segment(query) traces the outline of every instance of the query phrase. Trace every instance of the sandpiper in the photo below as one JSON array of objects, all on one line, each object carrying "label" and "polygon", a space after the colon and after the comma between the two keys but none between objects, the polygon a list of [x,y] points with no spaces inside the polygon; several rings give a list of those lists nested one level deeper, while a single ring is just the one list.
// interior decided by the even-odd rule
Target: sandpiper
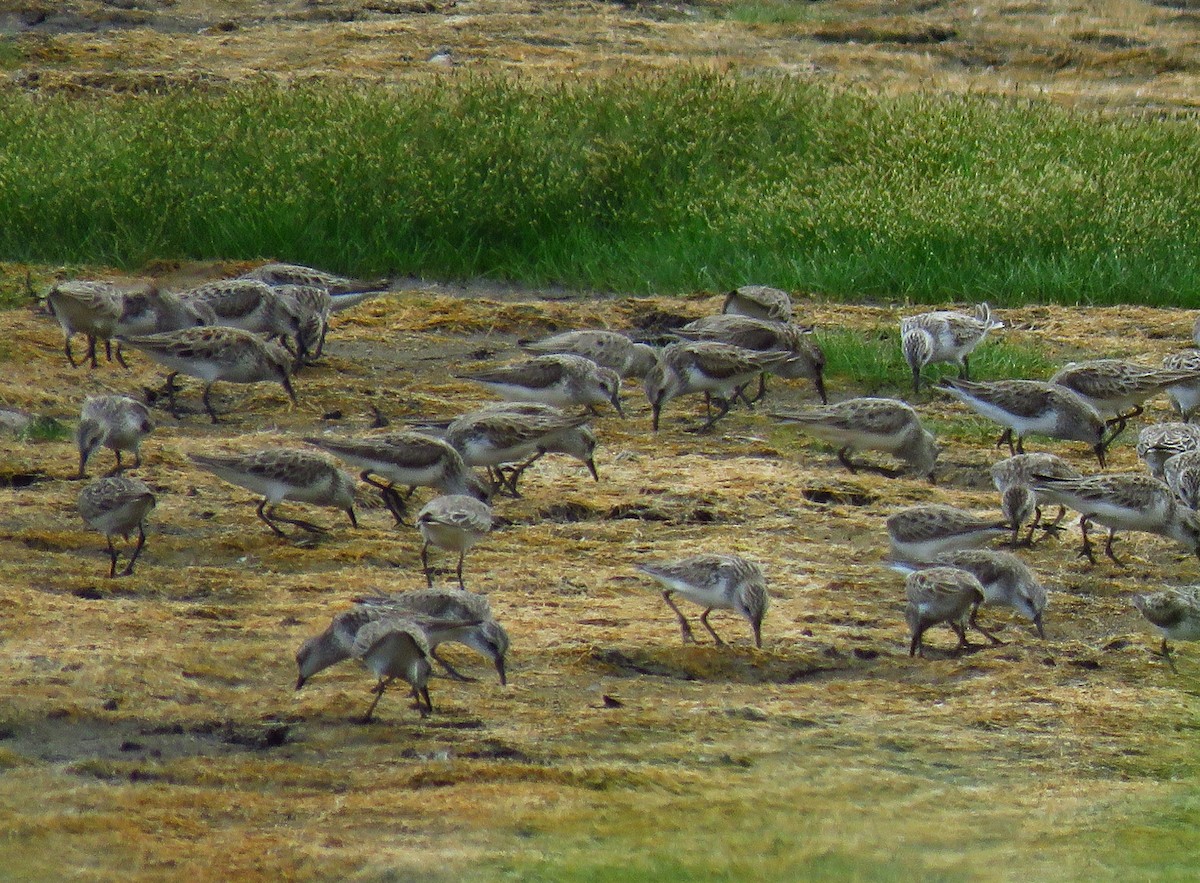
[{"label": "sandpiper", "polygon": [[707,621],[713,609],[733,609],[743,616],[751,623],[756,647],[761,648],[761,624],[768,606],[768,597],[765,577],[758,565],[744,558],[732,555],[705,553],[669,562],[637,564],[636,569],[650,576],[666,587],[662,592],[663,598],[677,616],[684,643],[694,643],[694,637],[689,623],[670,597],[676,593],[706,608],[699,619],[719,646],[725,643]]},{"label": "sandpiper", "polygon": [[1050,382],[1069,389],[1089,404],[1103,417],[1111,417],[1115,424],[1114,436],[1121,432],[1129,419],[1143,413],[1142,402],[1174,385],[1200,380],[1200,371],[1156,369],[1117,359],[1102,359],[1069,364],[1055,374]]},{"label": "sandpiper", "polygon": [[644,378],[658,361],[658,351],[650,345],[632,340],[628,335],[619,332],[606,330],[576,330],[558,334],[539,340],[522,340],[517,343],[526,351],[539,354],[573,354],[589,359],[599,365],[617,372],[623,378]]},{"label": "sandpiper", "polygon": [[255,334],[235,328],[206,326],[159,334],[123,338],[122,342],[134,347],[170,369],[166,384],[172,416],[178,417],[175,399],[174,379],[180,372],[204,380],[203,404],[213,423],[220,422],[210,400],[212,385],[218,381],[237,383],[277,382],[282,386],[295,406],[296,398],[290,379],[293,360],[283,348],[263,340]]},{"label": "sandpiper", "polygon": [[[658,365],[645,377],[644,388],[652,409],[652,429],[658,432],[661,410],[667,402],[682,395],[703,392],[709,415],[706,423],[696,431],[707,432],[729,411],[733,398],[741,393],[741,388],[764,371],[770,370],[792,357],[786,352],[761,353],[713,341],[673,343],[663,350]],[[711,402],[716,400],[719,412],[711,415]]]},{"label": "sandpiper", "polygon": [[439,496],[425,505],[417,515],[416,525],[423,539],[421,559],[428,586],[433,587],[433,573],[429,563],[428,550],[430,545],[449,551],[458,553],[456,574],[460,588],[464,590],[463,567],[466,552],[491,530],[493,522],[490,506],[470,495],[456,494]]},{"label": "sandpiper", "polygon": [[[486,501],[492,491],[472,473],[457,450],[443,439],[412,431],[397,431],[384,434],[354,438],[306,437],[304,441],[328,451],[361,471],[360,479],[380,490],[382,498],[398,524],[403,524],[406,509],[404,500],[396,489],[397,485],[411,487],[433,487],[443,494],[467,494]],[[374,479],[372,475],[380,476],[382,481]]]},{"label": "sandpiper", "polygon": [[1115,563],[1121,564],[1112,551],[1112,543],[1117,530],[1133,530],[1153,533],[1176,540],[1200,557],[1200,515],[1180,505],[1169,488],[1162,482],[1150,476],[1139,473],[1116,473],[1074,478],[1055,478],[1035,475],[1030,486],[1039,496],[1059,503],[1081,513],[1080,526],[1083,540],[1079,555],[1096,563],[1088,533],[1089,524],[1093,521],[1109,529],[1104,553]]},{"label": "sandpiper", "polygon": [[458,376],[484,386],[503,398],[514,401],[538,402],[564,408],[581,405],[591,407],[609,401],[622,417],[623,415],[620,399],[620,378],[615,371],[599,366],[589,359],[574,354],[547,354],[516,364]]},{"label": "sandpiper", "polygon": [[383,278],[364,280],[336,275],[322,270],[300,265],[288,263],[272,262],[260,266],[244,273],[241,278],[257,280],[273,286],[296,285],[323,289],[332,296],[382,292],[390,288],[390,280]]},{"label": "sandpiper", "polygon": [[1182,589],[1172,589],[1144,595],[1140,594],[1133,597],[1132,603],[1139,611],[1163,636],[1162,644],[1159,653],[1167,662],[1173,672],[1177,671],[1167,643],[1168,639],[1193,641],[1200,640],[1200,588],[1193,587]]},{"label": "sandpiper", "polygon": [[[1033,623],[1039,636],[1044,639],[1043,615],[1047,602],[1046,591],[1030,568],[1015,555],[1009,552],[980,549],[951,551],[938,556],[938,562],[943,565],[960,568],[973,574],[980,581],[986,605],[1011,607]],[[992,634],[978,625],[973,614],[969,624],[996,643],[1000,643]]]},{"label": "sandpiper", "polygon": [[789,413],[771,413],[773,418],[798,426],[805,432],[838,447],[838,459],[852,473],[861,468],[873,469],[892,476],[900,474],[850,461],[849,452],[861,450],[878,450],[904,461],[912,474],[933,479],[933,472],[939,452],[935,437],[922,427],[916,411],[904,402],[891,399],[866,397]]},{"label": "sandpiper", "polygon": [[1163,480],[1182,503],[1192,510],[1200,509],[1200,450],[1191,450],[1173,456],[1166,460],[1163,467]]},{"label": "sandpiper", "polygon": [[1184,420],[1191,421],[1200,409],[1200,350],[1195,349],[1169,355],[1163,359],[1162,368],[1168,371],[1183,371],[1196,375],[1193,379],[1186,380],[1166,386],[1166,391],[1172,405]]},{"label": "sandpiper", "polygon": [[[535,403],[507,402],[487,406],[454,419],[444,429],[442,437],[460,453],[468,467],[483,467],[496,476],[496,488],[504,488],[517,497],[517,482],[524,471],[546,453],[565,453],[583,462],[595,480],[599,480],[594,459],[597,438],[585,425],[592,419],[588,414],[572,415],[552,406]],[[518,464],[509,468],[507,476],[503,468],[508,464]]]},{"label": "sandpiper", "polygon": [[156,503],[156,497],[143,481],[122,476],[108,476],[94,481],[85,486],[79,497],[78,508],[80,515],[89,526],[105,535],[110,559],[110,578],[115,577],[118,553],[113,544],[113,536],[120,535],[127,541],[136,528],[138,536],[134,550],[121,576],[130,575],[146,541],[144,525],[146,517]]},{"label": "sandpiper", "polygon": [[278,537],[286,536],[277,523],[291,524],[311,533],[323,533],[326,529],[307,521],[285,518],[274,513],[275,507],[285,499],[340,509],[346,512],[353,526],[358,527],[354,507],[355,480],[325,457],[305,451],[284,449],[267,449],[248,454],[225,456],[194,454],[188,455],[193,462],[224,480],[263,496],[257,507],[257,515]]},{"label": "sandpiper", "polygon": [[64,336],[64,351],[72,368],[78,367],[71,350],[71,337],[76,333],[84,333],[89,343],[86,356],[94,369],[98,364],[96,348],[98,339],[105,342],[107,359],[112,360],[111,340],[120,321],[123,305],[123,289],[109,282],[86,280],[71,280],[57,283],[46,296],[46,309],[59,323]]},{"label": "sandpiper", "polygon": [[[1042,524],[1042,513],[1036,494],[1028,487],[1034,474],[1062,478],[1078,478],[1081,474],[1060,457],[1049,453],[1016,454],[992,465],[990,472],[994,485],[1001,494],[1001,508],[1012,527],[1012,544],[1017,545],[1021,525],[1032,519],[1025,543],[1030,544],[1035,530]],[[1066,514],[1066,507],[1060,506],[1056,518],[1043,529],[1048,531],[1056,529]]]},{"label": "sandpiper", "polygon": [[430,644],[432,657],[450,676],[463,681],[475,680],[461,674],[437,654],[436,649],[443,642],[452,641],[465,644],[491,660],[497,671],[501,685],[507,685],[506,659],[511,642],[506,630],[495,619],[486,596],[462,590],[428,588],[424,590],[400,592],[360,597],[354,600],[361,606],[379,606],[401,610],[415,617],[430,617],[420,620]]},{"label": "sandpiper", "polygon": [[403,679],[412,687],[417,709],[423,719],[433,711],[428,691],[428,679],[432,669],[430,662],[430,648],[424,631],[416,621],[400,616],[390,616],[369,621],[357,631],[352,649],[353,656],[361,661],[379,680],[373,691],[375,695],[362,720],[364,724],[369,723],[375,708],[389,684],[397,678]]},{"label": "sandpiper", "polygon": [[1008,444],[1011,454],[1024,453],[1023,439],[1028,433],[1066,440],[1082,441],[1090,445],[1102,468],[1105,464],[1105,450],[1115,435],[1105,439],[1106,424],[1095,409],[1073,392],[1057,384],[1025,380],[1005,380],[985,383],[944,378],[940,385],[947,392],[981,415],[1003,425],[1005,429],[996,446]]},{"label": "sandpiper", "polygon": [[893,558],[899,561],[926,563],[935,561],[938,555],[955,550],[979,547],[996,537],[1009,531],[1009,525],[998,519],[976,515],[968,511],[944,504],[922,504],[897,511],[887,518],[886,523]]},{"label": "sandpiper", "polygon": [[[772,367],[772,373],[786,379],[807,379],[813,383],[823,404],[828,402],[823,376],[826,359],[810,330],[804,330],[794,324],[774,322],[735,314],[719,314],[698,319],[672,332],[677,336],[692,340],[709,340],[727,344],[758,352],[787,352],[791,357]],[[759,390],[750,400],[756,403],[765,393],[765,371],[759,375]]]},{"label": "sandpiper", "polygon": [[969,356],[991,330],[1005,327],[1003,323],[993,319],[987,302],[975,306],[974,315],[951,311],[935,311],[904,318],[901,322],[901,338],[903,354],[912,374],[914,393],[919,392],[921,370],[928,364],[948,362],[958,365],[960,379],[969,379]]},{"label": "sandpiper", "polygon": [[462,590],[429,589],[418,591],[371,595],[354,599],[355,607],[337,613],[323,632],[305,641],[295,654],[299,673],[295,689],[300,690],[312,676],[329,667],[351,658],[354,639],[359,629],[368,622],[399,613],[420,622],[430,646],[430,655],[454,678],[465,681],[474,680],[459,673],[436,654],[436,647],[441,643],[452,641],[463,643],[491,659],[497,670],[502,685],[506,683],[506,657],[510,644],[507,632],[494,618],[486,597]]},{"label": "sandpiper", "polygon": [[911,632],[909,655],[924,657],[923,637],[926,630],[933,625],[944,622],[954,631],[959,640],[954,652],[968,648],[964,620],[973,617],[985,597],[983,587],[973,573],[956,567],[939,566],[913,572],[906,578],[906,620]]},{"label": "sandpiper", "polygon": [[790,322],[793,314],[793,305],[789,294],[783,290],[762,285],[745,285],[731,291],[726,295],[722,309],[723,313],[740,315],[780,322]]},{"label": "sandpiper", "polygon": [[155,426],[145,405],[129,397],[118,395],[89,397],[85,400],[76,432],[76,440],[79,453],[79,467],[78,478],[84,478],[86,465],[93,453],[100,447],[106,447],[113,451],[116,457],[116,467],[108,474],[113,475],[123,470],[121,451],[130,451],[134,453],[134,468],[141,466],[140,447],[143,439],[154,430]]},{"label": "sandpiper", "polygon": [[184,292],[179,296],[184,302],[197,308],[209,310],[216,318],[216,324],[284,340],[296,341],[299,347],[302,317],[299,305],[293,297],[284,296],[271,286],[258,280],[240,278],[213,281]]},{"label": "sandpiper", "polygon": [[1200,425],[1177,422],[1146,425],[1139,433],[1136,445],[1136,454],[1145,463],[1154,477],[1163,479],[1165,462],[1175,455],[1200,448]]}]

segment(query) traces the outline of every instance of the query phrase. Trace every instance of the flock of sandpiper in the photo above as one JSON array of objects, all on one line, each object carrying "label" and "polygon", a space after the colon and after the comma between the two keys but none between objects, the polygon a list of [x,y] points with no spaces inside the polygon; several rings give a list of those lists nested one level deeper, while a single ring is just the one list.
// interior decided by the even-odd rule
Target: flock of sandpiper
[{"label": "flock of sandpiper", "polygon": [[[463,677],[435,653],[440,642],[461,641],[492,660],[503,684],[509,639],[483,596],[467,591],[463,570],[466,552],[492,529],[492,497],[517,494],[521,475],[546,453],[564,453],[583,462],[597,479],[592,419],[604,405],[622,413],[621,381],[636,377],[645,392],[656,432],[664,405],[683,395],[703,393],[708,419],[692,431],[709,432],[739,399],[749,404],[766,394],[766,374],[811,380],[823,404],[770,416],[835,446],[843,466],[934,479],[940,447],[912,405],[890,398],[855,398],[829,405],[823,379],[824,357],[809,331],[794,323],[789,295],[766,286],[745,286],[727,295],[723,312],[675,329],[664,347],[611,331],[583,329],[524,343],[527,360],[463,376],[504,400],[448,421],[358,437],[314,436],[303,440],[354,467],[401,524],[413,489],[428,486],[439,492],[415,516],[428,590],[362,597],[298,650],[298,687],[327,666],[356,657],[378,677],[367,720],[389,683],[398,677],[409,684],[422,716],[431,710],[427,683],[435,661],[452,677]],[[1057,530],[1069,507],[1081,515],[1082,555],[1095,562],[1092,525],[1109,529],[1103,552],[1116,563],[1113,539],[1118,530],[1146,531],[1175,539],[1200,556],[1200,425],[1184,422],[1150,425],[1140,432],[1137,449],[1149,472],[1083,475],[1056,454],[1023,452],[1026,435],[1086,443],[1103,469],[1106,449],[1151,396],[1166,392],[1185,422],[1200,409],[1200,349],[1168,357],[1160,368],[1109,359],[1069,364],[1049,380],[970,381],[969,356],[992,330],[1004,327],[983,303],[971,314],[937,310],[901,321],[902,350],[918,392],[926,365],[953,362],[960,376],[940,383],[944,392],[1000,426],[1011,456],[991,468],[1003,515],[993,519],[945,505],[917,505],[892,514],[886,522],[895,568],[906,572],[910,653],[924,655],[924,634],[932,624],[949,624],[965,650],[968,627],[998,641],[976,621],[980,605],[1012,606],[1042,633],[1046,593],[1033,572],[1014,553],[979,548],[1005,534],[1014,547],[1031,543],[1037,529]],[[212,422],[220,422],[210,394],[214,383],[278,382],[294,404],[293,374],[322,355],[331,315],[387,290],[387,281],[361,282],[294,265],[269,263],[245,275],[174,293],[152,287],[134,290],[96,281],[62,281],[47,294],[46,308],[63,329],[67,359],[76,366],[71,337],[85,334],[89,364],[98,365],[98,346],[124,365],[124,348],[134,349],[170,369],[164,388],[148,404],[120,395],[87,398],[77,427],[80,479],[98,448],[113,450],[117,463],[110,473],[82,488],[79,514],[107,540],[111,577],[118,574],[117,536],[138,536],[122,574],[130,574],[145,543],[145,522],[156,500],[147,484],[124,474],[123,451],[140,467],[140,444],[155,429],[149,406],[161,402],[178,418],[176,378],[180,373],[204,381],[202,404]],[[285,499],[341,509],[355,525],[356,480],[325,455],[307,449],[274,448],[237,456],[191,455],[194,464],[262,497],[256,514],[277,536],[286,537],[280,523],[319,533],[323,527],[275,511]],[[737,555],[703,553],[676,561],[639,564],[637,569],[658,582],[687,642],[693,640],[691,625],[672,599],[676,594],[705,608],[699,620],[717,643],[723,643],[707,618],[714,609],[733,609],[749,620],[757,647],[769,599],[763,570]],[[1163,635],[1161,654],[1174,669],[1166,639],[1200,639],[1200,590],[1174,589],[1135,597],[1132,602]],[[457,553],[457,589],[434,589],[429,547]],[[850,458],[859,451],[883,451],[904,464],[895,472]],[[1060,506],[1053,521],[1043,518],[1046,503]]]}]

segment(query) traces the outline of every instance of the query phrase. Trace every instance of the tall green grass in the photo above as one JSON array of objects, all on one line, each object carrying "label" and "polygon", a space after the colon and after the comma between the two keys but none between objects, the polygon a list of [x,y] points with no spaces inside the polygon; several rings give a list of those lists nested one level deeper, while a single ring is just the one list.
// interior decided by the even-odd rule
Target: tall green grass
[{"label": "tall green grass", "polygon": [[637,292],[715,289],[753,281],[845,298],[884,297],[926,302],[985,298],[995,305],[1043,301],[1200,305],[1200,206],[1193,183],[1200,178],[1200,135],[1194,122],[1116,119],[1070,112],[1039,102],[925,95],[886,97],[796,82],[688,72],[607,79],[546,82],[465,76],[394,87],[254,85],[221,92],[86,98],[5,93],[0,103],[0,260],[135,266],[151,258],[283,258],[343,271],[416,273],[440,277],[481,277]]}]

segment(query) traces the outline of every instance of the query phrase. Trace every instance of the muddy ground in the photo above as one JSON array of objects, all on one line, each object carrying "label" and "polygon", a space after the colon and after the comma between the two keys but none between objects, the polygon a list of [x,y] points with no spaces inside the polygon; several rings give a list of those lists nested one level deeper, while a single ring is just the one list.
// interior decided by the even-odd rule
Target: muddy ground
[{"label": "muddy ground", "polygon": [[[434,715],[423,722],[399,694],[386,696],[373,725],[360,725],[372,679],[353,663],[329,670],[295,692],[294,649],[360,593],[422,586],[416,529],[397,526],[364,487],[357,530],[336,510],[290,509],[331,528],[315,545],[277,540],[254,515],[254,497],[190,466],[186,453],[298,446],[304,434],[367,432],[377,410],[393,422],[456,414],[491,398],[453,373],[520,356],[515,340],[584,325],[638,331],[719,310],[715,293],[679,299],[587,296],[410,282],[335,319],[325,360],[299,375],[295,410],[276,387],[217,385],[215,400],[230,419],[214,428],[199,411],[198,385],[186,381],[179,421],[160,411],[138,475],[160,494],[136,575],[110,581],[103,541],[77,518],[72,440],[4,439],[0,468],[3,652],[0,758],[7,784],[0,802],[12,867],[44,879],[75,867],[87,876],[312,877],[416,874],[422,879],[519,877],[572,857],[653,874],[660,856],[677,854],[646,828],[731,827],[670,861],[733,874],[790,873],[834,854],[860,870],[911,868],[965,875],[995,847],[987,834],[958,859],[945,843],[1023,819],[1023,836],[1094,835],[1095,819],[1123,801],[1169,801],[1190,769],[1197,653],[1183,646],[1177,676],[1149,653],[1156,641],[1128,602],[1133,591],[1198,581],[1200,564],[1172,542],[1142,534],[1119,538],[1129,566],[1080,566],[1074,530],[1023,553],[1051,591],[1044,641],[1006,612],[987,616],[1007,643],[953,658],[950,632],[932,633],[930,659],[908,658],[902,578],[886,568],[885,515],[915,501],[940,501],[998,513],[985,470],[995,458],[992,428],[932,393],[918,399],[945,444],[939,484],[845,473],[827,448],[742,408],[707,436],[687,432],[703,415],[696,397],[670,403],[657,437],[636,382],[625,393],[628,419],[597,418],[599,484],[572,460],[550,457],[527,474],[523,499],[496,501],[500,527],[467,557],[468,587],[486,593],[513,640],[508,688],[471,651],[452,647],[446,655],[478,683],[433,682]],[[143,393],[162,384],[163,371],[134,353],[129,367],[69,368],[53,321],[28,309],[4,313],[0,404],[71,425],[87,393]],[[767,569],[772,603],[759,652],[740,618],[715,612],[712,622],[732,646],[683,645],[673,616],[633,564],[705,550],[739,552]],[[1192,317],[1182,311],[1039,308],[1003,311],[1008,343],[1045,346],[1051,358],[1083,350],[1153,359],[1187,344]],[[800,320],[874,336],[893,334],[902,306],[851,307],[801,299]],[[1061,871],[1061,858],[1005,839],[1023,872]],[[815,399],[807,383],[775,381],[770,407],[797,408]],[[1095,467],[1082,445],[1042,443],[1086,471]],[[947,815],[935,828],[909,821],[913,803]],[[165,281],[237,271],[243,267],[185,267]],[[1140,468],[1128,443],[1114,449],[1112,470]],[[828,378],[835,400],[860,391],[852,376]],[[775,852],[749,858],[738,851],[771,833]],[[1103,867],[1090,851],[1077,856],[1080,874]],[[93,476],[111,464],[106,452],[89,467]],[[453,562],[435,553],[445,583]]]}]

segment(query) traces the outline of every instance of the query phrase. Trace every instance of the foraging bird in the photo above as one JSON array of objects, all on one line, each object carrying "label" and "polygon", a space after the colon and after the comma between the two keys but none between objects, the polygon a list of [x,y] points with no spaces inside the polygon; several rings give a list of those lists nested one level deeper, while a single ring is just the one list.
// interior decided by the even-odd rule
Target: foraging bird
[{"label": "foraging bird", "polygon": [[147,516],[156,503],[156,497],[143,481],[122,476],[108,476],[92,482],[82,489],[78,503],[79,514],[88,525],[105,536],[111,561],[109,578],[115,577],[119,554],[113,545],[113,536],[120,535],[127,541],[136,528],[138,537],[133,553],[121,575],[125,576],[133,574],[134,565],[146,542],[144,523]]},{"label": "foraging bird", "polygon": [[424,630],[413,620],[396,615],[370,621],[361,627],[355,636],[351,653],[379,679],[374,691],[375,695],[361,722],[369,724],[374,710],[386,689],[398,677],[410,684],[417,709],[423,719],[433,712],[428,690],[428,679],[432,669],[430,662],[430,648]]},{"label": "foraging bird", "polygon": [[960,379],[969,379],[969,356],[991,330],[1005,327],[1003,323],[992,319],[989,304],[983,303],[975,307],[974,316],[952,311],[935,311],[904,318],[901,322],[901,338],[903,354],[912,374],[914,394],[920,391],[920,371],[928,364],[950,362],[958,365]]},{"label": "foraging bird", "polygon": [[100,447],[106,447],[113,451],[116,457],[116,466],[107,474],[114,475],[123,470],[121,451],[125,450],[134,452],[134,468],[141,466],[140,447],[143,439],[154,430],[155,426],[145,405],[126,396],[110,395],[106,396],[89,397],[85,400],[76,432],[76,441],[79,454],[79,479],[84,478],[86,465],[93,453]]},{"label": "foraging bird", "polygon": [[793,314],[793,305],[789,294],[783,290],[762,285],[745,285],[729,292],[725,298],[722,310],[723,314],[732,314],[779,322],[790,322]]},{"label": "foraging bird", "polygon": [[458,553],[456,574],[460,588],[464,590],[463,567],[466,552],[491,530],[493,522],[491,506],[472,496],[459,494],[440,496],[432,500],[421,509],[416,518],[416,525],[423,539],[421,559],[428,586],[433,587],[433,576],[428,557],[429,545]]},{"label": "foraging bird", "polygon": [[933,625],[944,622],[955,632],[959,640],[954,652],[958,652],[968,647],[964,622],[969,617],[973,619],[978,607],[986,598],[981,583],[971,572],[955,567],[939,566],[912,572],[906,579],[906,620],[911,632],[909,655],[924,657],[923,637],[926,630]]},{"label": "foraging bird", "polygon": [[355,479],[324,457],[305,451],[281,449],[267,449],[248,454],[225,456],[191,454],[188,459],[224,480],[263,496],[257,507],[257,515],[279,537],[286,536],[277,523],[291,524],[311,533],[325,533],[326,529],[304,520],[285,518],[274,513],[276,506],[285,499],[340,509],[346,512],[353,527],[358,526],[354,508]]},{"label": "foraging bird", "polygon": [[915,409],[903,402],[891,399],[864,397],[790,413],[772,413],[770,417],[798,426],[801,430],[821,440],[838,446],[838,459],[852,474],[861,469],[869,469],[894,477],[901,473],[850,461],[849,452],[859,450],[878,450],[904,461],[913,474],[933,480],[933,472],[940,451],[933,434],[923,428]]},{"label": "foraging bird", "polygon": [[756,647],[762,648],[761,625],[769,603],[764,574],[757,564],[739,556],[705,553],[670,562],[636,564],[636,569],[650,576],[666,587],[662,592],[663,598],[678,618],[684,643],[694,643],[694,637],[689,623],[670,597],[676,593],[704,607],[700,620],[718,645],[725,644],[709,623],[708,616],[715,608],[736,610],[751,623]]},{"label": "foraging bird", "polygon": [[1162,644],[1159,653],[1168,664],[1173,672],[1177,671],[1168,646],[1168,640],[1200,640],[1200,587],[1183,589],[1172,589],[1145,595],[1140,594],[1133,597],[1132,603],[1139,611],[1163,636]]}]

